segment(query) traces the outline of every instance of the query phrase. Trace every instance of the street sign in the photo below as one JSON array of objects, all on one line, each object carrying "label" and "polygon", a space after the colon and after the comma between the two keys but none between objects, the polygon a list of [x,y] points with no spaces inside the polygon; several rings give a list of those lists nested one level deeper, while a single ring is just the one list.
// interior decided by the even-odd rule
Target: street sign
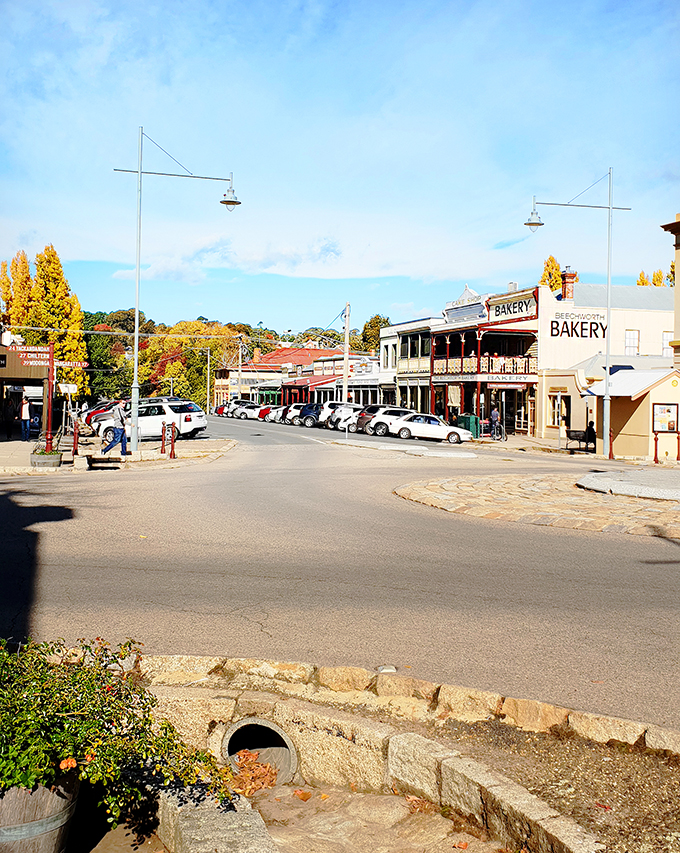
[{"label": "street sign", "polygon": [[78,387],[76,384],[66,383],[59,383],[58,386],[60,393],[67,395],[74,395],[77,393]]},{"label": "street sign", "polygon": [[45,360],[29,359],[24,358],[21,360],[22,366],[37,367],[43,367],[47,368],[49,365],[49,361]]},{"label": "street sign", "polygon": [[79,367],[83,368],[88,366],[89,363],[86,361],[65,361],[55,360],[53,364],[57,367]]}]

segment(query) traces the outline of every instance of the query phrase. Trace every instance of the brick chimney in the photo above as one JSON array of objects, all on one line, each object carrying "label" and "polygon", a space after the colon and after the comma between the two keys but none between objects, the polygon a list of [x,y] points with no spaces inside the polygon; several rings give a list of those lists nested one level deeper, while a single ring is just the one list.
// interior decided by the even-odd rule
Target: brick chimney
[{"label": "brick chimney", "polygon": [[260,348],[256,347],[253,352],[253,361],[254,363],[258,363],[260,362],[262,353]]},{"label": "brick chimney", "polygon": [[570,266],[566,266],[564,270],[561,272],[562,284],[562,300],[573,300],[574,296],[574,283],[577,276],[577,272],[571,270]]}]

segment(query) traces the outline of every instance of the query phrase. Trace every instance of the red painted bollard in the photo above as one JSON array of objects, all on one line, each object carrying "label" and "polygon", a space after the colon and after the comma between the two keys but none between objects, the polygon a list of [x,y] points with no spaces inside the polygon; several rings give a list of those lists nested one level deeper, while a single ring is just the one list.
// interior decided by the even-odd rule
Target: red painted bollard
[{"label": "red painted bollard", "polygon": [[613,430],[614,429],[610,428],[609,433],[609,459],[614,461],[613,436]]},{"label": "red painted bollard", "polygon": [[162,422],[162,431],[161,446],[160,450],[161,454],[165,454],[166,450],[166,426],[165,422]]},{"label": "red painted bollard", "polygon": [[175,448],[175,434],[176,432],[173,425],[173,427],[170,438],[170,454],[169,459],[176,459]]},{"label": "red painted bollard", "polygon": [[655,445],[654,462],[655,464],[659,464],[658,449],[658,432],[654,432],[654,447]]},{"label": "red painted bollard", "polygon": [[75,457],[78,453],[79,428],[79,424],[76,418],[74,421],[73,446],[72,455]]}]

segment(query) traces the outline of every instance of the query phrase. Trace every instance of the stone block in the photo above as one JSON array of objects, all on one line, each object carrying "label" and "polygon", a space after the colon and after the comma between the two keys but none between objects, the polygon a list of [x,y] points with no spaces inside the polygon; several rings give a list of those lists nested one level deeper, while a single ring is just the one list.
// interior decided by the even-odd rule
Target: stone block
[{"label": "stone block", "polygon": [[437,716],[441,719],[449,717],[466,722],[474,722],[488,719],[501,714],[503,698],[500,694],[452,685],[445,684],[440,687],[437,708]]},{"label": "stone block", "polygon": [[376,695],[381,696],[395,696],[414,697],[428,702],[432,702],[438,688],[434,683],[392,673],[381,673],[377,675],[376,686]]},{"label": "stone block", "polygon": [[537,826],[540,821],[560,817],[559,813],[545,802],[511,780],[505,779],[502,784],[490,787],[482,792],[485,812],[485,822],[492,837],[500,841],[504,846],[525,847],[533,853],[553,853],[551,846],[547,843],[547,839],[537,832]]},{"label": "stone block", "polygon": [[205,681],[209,680],[210,672],[221,664],[223,658],[212,656],[198,656],[169,655],[165,656],[141,656],[140,661],[140,672],[152,684],[187,684],[201,679]]},{"label": "stone block", "polygon": [[648,725],[645,734],[645,739],[647,747],[651,749],[667,751],[676,755],[680,755],[680,732],[673,730],[663,728],[653,725]]},{"label": "stone block", "polygon": [[570,711],[568,719],[569,725],[576,733],[585,738],[601,743],[606,743],[612,740],[633,745],[644,733],[646,726],[640,722],[584,712]]},{"label": "stone block", "polygon": [[215,724],[208,733],[206,740],[206,749],[217,759],[219,763],[224,763],[222,752],[222,744],[226,733],[228,729],[228,724],[221,722]]},{"label": "stone block", "polygon": [[269,719],[272,717],[275,704],[281,701],[280,695],[264,691],[248,690],[240,694],[237,701],[234,716],[234,721],[249,716],[257,716]]},{"label": "stone block", "polygon": [[498,774],[474,760],[462,757],[446,758],[441,763],[441,804],[448,807],[482,827],[485,825],[485,804],[484,799],[492,788],[503,785],[507,780],[502,775]]},{"label": "stone block", "polygon": [[536,849],[541,853],[604,853],[606,845],[598,841],[596,837],[585,830],[570,818],[559,816],[540,820],[533,830],[540,845]]},{"label": "stone block", "polygon": [[436,804],[440,805],[441,771],[442,760],[459,756],[459,752],[414,733],[397,734],[390,739],[388,750],[388,772],[391,783],[400,791],[423,797]]},{"label": "stone block", "polygon": [[186,743],[199,748],[206,748],[208,734],[217,722],[231,722],[236,705],[236,696],[214,689],[195,687],[158,686],[151,689],[159,701],[153,713],[157,719],[165,719],[173,724],[182,738]]},{"label": "stone block", "polygon": [[396,733],[390,726],[350,715],[340,711],[332,711],[304,702],[290,700],[276,705],[274,709],[274,720],[291,738],[297,750],[299,758],[299,770],[308,784],[331,785],[366,792],[381,792],[387,789],[387,755],[389,738]]},{"label": "stone block", "polygon": [[221,661],[220,671],[226,675],[246,674],[293,683],[307,683],[313,677],[315,667],[312,664],[255,659],[240,659],[228,658]]},{"label": "stone block", "polygon": [[504,721],[509,722],[527,731],[542,732],[548,731],[554,725],[563,725],[567,720],[569,713],[567,709],[534,700],[519,699],[506,697],[503,702],[501,713],[505,717]]},{"label": "stone block", "polygon": [[336,667],[319,667],[317,674],[319,684],[332,690],[344,692],[358,690],[360,691],[368,688],[375,677],[375,673],[359,667],[343,666]]}]

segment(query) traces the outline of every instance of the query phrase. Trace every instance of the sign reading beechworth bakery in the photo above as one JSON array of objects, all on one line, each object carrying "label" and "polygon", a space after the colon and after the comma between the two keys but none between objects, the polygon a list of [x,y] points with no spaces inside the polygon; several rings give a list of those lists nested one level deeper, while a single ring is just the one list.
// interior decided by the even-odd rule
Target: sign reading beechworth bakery
[{"label": "sign reading beechworth bakery", "polygon": [[535,291],[524,291],[519,293],[504,296],[500,298],[492,298],[488,300],[489,324],[494,324],[536,319],[537,315],[537,296]]}]

